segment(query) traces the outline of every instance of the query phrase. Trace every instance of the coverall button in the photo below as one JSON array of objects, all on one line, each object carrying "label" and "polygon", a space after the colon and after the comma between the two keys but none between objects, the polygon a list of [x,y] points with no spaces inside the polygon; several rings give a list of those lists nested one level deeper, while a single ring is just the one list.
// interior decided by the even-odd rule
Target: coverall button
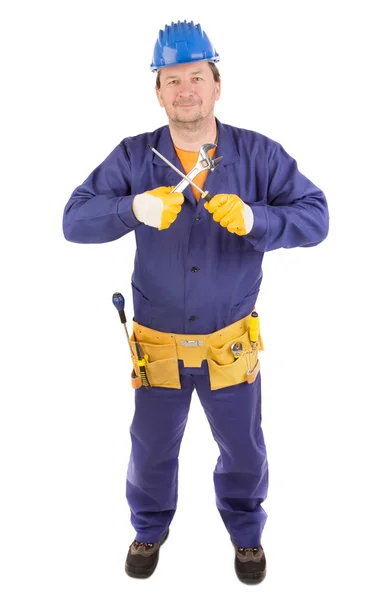
[{"label": "coverall button", "polygon": [[198,216],[194,219],[197,221],[198,221],[202,218],[199,216]]},{"label": "coverall button", "polygon": [[194,267],[191,268],[192,273],[193,272],[196,272],[200,269],[198,268],[194,266]]},{"label": "coverall button", "polygon": [[196,316],[191,316],[190,318],[189,316],[189,321],[193,322],[194,321],[196,320]]}]

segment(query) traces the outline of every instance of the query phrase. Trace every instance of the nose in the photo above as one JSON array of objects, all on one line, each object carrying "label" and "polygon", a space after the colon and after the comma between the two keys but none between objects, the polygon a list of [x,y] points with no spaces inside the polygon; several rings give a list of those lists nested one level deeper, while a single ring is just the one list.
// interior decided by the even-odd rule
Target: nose
[{"label": "nose", "polygon": [[191,80],[189,81],[182,81],[180,84],[178,91],[178,95],[181,96],[186,96],[190,95],[190,96],[194,94],[193,83]]}]

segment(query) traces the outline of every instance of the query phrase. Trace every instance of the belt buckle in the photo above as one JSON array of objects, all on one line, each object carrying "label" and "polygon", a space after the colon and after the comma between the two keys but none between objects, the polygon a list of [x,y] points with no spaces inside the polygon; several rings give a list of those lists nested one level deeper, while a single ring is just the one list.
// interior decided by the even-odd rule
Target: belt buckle
[{"label": "belt buckle", "polygon": [[180,340],[180,344],[183,346],[188,347],[196,347],[204,345],[202,340]]}]

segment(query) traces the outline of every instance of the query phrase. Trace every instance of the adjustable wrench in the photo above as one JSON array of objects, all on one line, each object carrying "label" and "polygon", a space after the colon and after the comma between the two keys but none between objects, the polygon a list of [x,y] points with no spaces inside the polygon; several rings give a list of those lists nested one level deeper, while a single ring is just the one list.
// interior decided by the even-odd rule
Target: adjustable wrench
[{"label": "adjustable wrench", "polygon": [[[222,159],[224,157],[219,157],[215,159],[211,159],[208,153],[209,150],[216,148],[216,144],[208,143],[201,146],[198,157],[197,162],[193,169],[187,174],[187,178],[192,180],[200,173],[205,170],[213,171]],[[173,190],[173,192],[181,192],[188,186],[190,182],[186,179],[182,179],[182,180]]]}]

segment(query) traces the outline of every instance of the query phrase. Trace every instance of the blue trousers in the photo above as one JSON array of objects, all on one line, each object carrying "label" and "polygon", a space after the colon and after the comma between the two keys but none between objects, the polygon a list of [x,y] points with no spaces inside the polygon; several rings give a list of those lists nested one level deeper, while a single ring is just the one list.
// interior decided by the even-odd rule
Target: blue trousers
[{"label": "blue trousers", "polygon": [[192,393],[195,388],[210,425],[213,436],[218,445],[220,453],[213,473],[217,508],[228,532],[237,546],[250,547],[261,544],[261,537],[267,515],[261,504],[267,496],[268,482],[268,463],[261,423],[261,377],[259,372],[253,384],[243,383],[218,390],[210,390],[209,374],[198,369],[180,368],[181,389],[154,387],[148,390],[143,386],[135,390],[135,409],[130,429],[130,435],[132,444],[126,483],[126,496],[131,514],[130,519],[138,540],[150,543],[160,540],[168,529],[176,511],[178,496],[178,458],[182,439],[187,421]]}]

